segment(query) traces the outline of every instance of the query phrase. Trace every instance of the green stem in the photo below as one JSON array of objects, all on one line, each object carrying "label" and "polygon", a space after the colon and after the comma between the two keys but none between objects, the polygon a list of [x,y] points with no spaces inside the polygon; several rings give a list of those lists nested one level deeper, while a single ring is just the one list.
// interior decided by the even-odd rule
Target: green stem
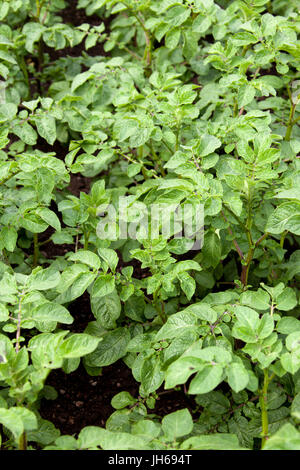
[{"label": "green stem", "polygon": [[298,117],[297,118],[293,120],[292,124],[294,125],[295,124],[300,120],[300,116]]},{"label": "green stem", "polygon": [[28,99],[30,96],[30,88],[29,77],[26,64],[24,57],[25,56],[21,56],[17,57],[18,64],[23,74],[26,85],[28,90],[27,97]]},{"label": "green stem", "polygon": [[35,268],[36,267],[38,263],[39,253],[39,249],[38,234],[36,233],[34,233],[33,238],[34,246],[33,263],[33,268]]},{"label": "green stem", "polygon": [[17,325],[16,340],[16,353],[18,353],[20,348],[20,342],[21,330],[22,312],[22,303],[25,293],[24,288],[19,298],[18,313]]},{"label": "green stem", "polygon": [[84,233],[84,250],[88,250],[89,239],[90,233],[89,231],[85,232]]},{"label": "green stem", "polygon": [[292,131],[294,124],[294,119],[296,107],[296,103],[294,103],[292,97],[291,92],[289,86],[287,86],[287,89],[291,105],[290,109],[289,118],[287,125],[286,133],[284,139],[286,141],[290,141]]},{"label": "green stem", "polygon": [[147,67],[149,67],[150,68],[152,60],[152,41],[150,32],[149,32],[145,26],[144,21],[140,14],[135,11],[134,10],[126,1],[122,1],[121,3],[123,3],[131,12],[138,22],[142,28],[145,36],[146,47],[145,48],[144,55],[144,59],[146,63]]},{"label": "green stem", "polygon": [[239,112],[237,99],[235,97],[234,100],[233,113],[233,117],[238,117]]},{"label": "green stem", "polygon": [[296,106],[297,105],[291,104],[290,114],[285,136],[284,140],[286,141],[290,141],[291,137],[292,130],[294,125],[294,117]]},{"label": "green stem", "polygon": [[246,287],[248,283],[248,279],[250,266],[253,259],[255,250],[263,240],[265,240],[269,234],[268,232],[267,232],[260,237],[254,244],[250,233],[249,231],[250,236],[249,237],[249,242],[250,246],[248,254],[246,260],[245,264],[243,266],[241,276],[241,281],[244,287]]},{"label": "green stem", "polygon": [[39,242],[39,247],[40,247],[46,244],[51,242],[53,240],[50,238],[42,242]]},{"label": "green stem", "polygon": [[272,380],[272,376],[269,379],[268,370],[267,368],[263,370],[264,374],[264,378],[263,387],[261,391],[260,390],[260,395],[259,399],[261,410],[262,434],[262,439],[261,448],[263,449],[264,446],[269,436],[268,433],[268,386],[271,380]]},{"label": "green stem", "polygon": [[166,147],[171,154],[175,153],[174,152],[172,148],[164,141],[161,142],[166,146]]},{"label": "green stem", "polygon": [[288,234],[288,232],[286,229],[282,234],[280,240],[280,247],[283,248],[286,235]]},{"label": "green stem", "polygon": [[254,252],[254,248],[252,247],[250,247],[250,249],[248,253],[246,261],[242,268],[241,278],[241,282],[245,288],[248,284],[248,279],[250,266],[253,258]]},{"label": "green stem", "polygon": [[163,324],[167,321],[167,319],[164,308],[164,304],[162,300],[160,300],[158,295],[158,291],[155,291],[153,295],[153,303],[161,319]]},{"label": "green stem", "polygon": [[21,450],[27,450],[27,438],[25,430],[21,435],[19,439],[18,445],[18,449]]},{"label": "green stem", "polygon": [[179,150],[180,134],[180,124],[178,121],[177,124],[176,135],[176,139],[175,150],[177,151]]}]

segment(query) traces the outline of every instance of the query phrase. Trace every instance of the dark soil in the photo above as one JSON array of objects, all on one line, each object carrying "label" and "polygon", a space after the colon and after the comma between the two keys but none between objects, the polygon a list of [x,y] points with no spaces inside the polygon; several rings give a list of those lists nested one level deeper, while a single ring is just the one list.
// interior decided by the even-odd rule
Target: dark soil
[{"label": "dark soil", "polygon": [[87,177],[85,177],[79,173],[73,174],[75,173],[71,173],[70,175],[71,179],[70,184],[67,189],[74,195],[79,198],[81,192],[89,193],[91,185],[92,179]]},{"label": "dark soil", "polygon": [[[47,385],[52,385],[56,390],[59,396],[54,400],[42,400],[39,412],[43,418],[50,421],[64,434],[78,434],[84,426],[105,426],[107,420],[114,410],[110,403],[114,395],[122,391],[127,391],[134,397],[138,399],[139,384],[135,381],[129,368],[121,360],[111,365],[103,368],[101,376],[89,376],[81,364],[77,370],[70,374],[65,374],[61,369],[52,371],[47,381]],[[149,414],[155,414],[162,417],[169,413],[185,408],[193,411],[197,405],[191,397],[185,395],[183,391],[170,391],[158,390],[159,396],[154,410],[149,410]]]},{"label": "dark soil", "polygon": [[42,417],[49,420],[60,430],[62,434],[78,434],[83,427],[92,425],[104,427],[106,421],[114,410],[110,403],[113,396],[121,391],[126,390],[130,392],[133,396],[137,396],[138,392],[138,385],[133,378],[131,370],[120,361],[112,365],[104,368],[101,376],[89,376],[82,365],[74,372],[70,374],[66,374],[61,370],[54,370],[49,376],[47,384],[53,386],[58,393],[57,399],[53,401],[43,399],[39,410]]}]

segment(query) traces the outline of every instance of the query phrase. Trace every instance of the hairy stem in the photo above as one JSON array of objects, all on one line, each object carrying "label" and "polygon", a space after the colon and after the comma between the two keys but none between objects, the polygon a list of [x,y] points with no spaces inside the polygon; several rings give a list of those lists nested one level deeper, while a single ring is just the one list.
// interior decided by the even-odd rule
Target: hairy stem
[{"label": "hairy stem", "polygon": [[280,240],[280,247],[283,248],[286,235],[288,234],[288,232],[286,229],[282,234]]},{"label": "hairy stem", "polygon": [[25,430],[21,435],[19,439],[18,446],[18,450],[27,450],[27,438]]},{"label": "hairy stem", "polygon": [[84,250],[88,250],[89,239],[90,233],[89,231],[84,231]]},{"label": "hairy stem", "polygon": [[158,291],[155,291],[153,295],[153,303],[161,319],[163,324],[165,323],[167,319],[166,314],[164,308],[164,303],[160,298],[159,300]]},{"label": "hairy stem", "polygon": [[292,130],[295,123],[294,120],[295,112],[297,103],[294,103],[293,100],[291,92],[289,86],[287,86],[287,89],[291,105],[290,106],[290,110],[289,117],[287,125],[286,133],[284,139],[286,141],[290,141],[291,137]]},{"label": "hairy stem", "polygon": [[17,353],[19,352],[20,346],[21,327],[22,311],[22,303],[25,291],[23,290],[19,298],[18,313],[17,323],[16,340],[16,346],[15,348]]},{"label": "hairy stem", "polygon": [[262,439],[261,448],[263,449],[264,446],[266,442],[269,437],[268,422],[268,386],[271,380],[272,380],[272,375],[270,378],[269,376],[267,367],[263,370],[264,374],[264,378],[263,387],[260,392],[259,399],[261,410],[262,433]]}]

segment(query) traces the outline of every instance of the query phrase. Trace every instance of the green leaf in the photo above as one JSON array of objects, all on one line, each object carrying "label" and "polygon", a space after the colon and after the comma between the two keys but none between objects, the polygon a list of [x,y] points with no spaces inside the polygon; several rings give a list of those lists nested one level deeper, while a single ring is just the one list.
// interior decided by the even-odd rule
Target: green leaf
[{"label": "green leaf", "polygon": [[247,371],[243,365],[235,362],[227,366],[227,380],[230,387],[237,393],[244,389],[247,385],[249,381],[249,377]]},{"label": "green leaf", "polygon": [[143,363],[141,370],[141,382],[144,389],[149,394],[153,392],[159,388],[163,381],[165,375],[161,368],[160,362],[158,358],[153,354],[150,358],[146,358]]},{"label": "green leaf", "polygon": [[183,436],[187,435],[191,433],[193,429],[193,420],[189,410],[185,408],[186,409],[179,410],[169,414],[162,419],[162,429],[165,435],[169,441],[173,441]]},{"label": "green leaf", "polygon": [[45,420],[38,420],[38,429],[36,430],[28,431],[27,434],[27,438],[29,442],[38,442],[38,443],[43,445],[43,446],[47,445],[51,443],[60,435],[60,431],[59,430],[55,428],[54,424],[49,421]]},{"label": "green leaf", "polygon": [[129,392],[124,391],[119,393],[112,398],[111,403],[112,407],[118,410],[118,409],[122,409],[128,407],[126,406],[132,405],[136,403],[136,399],[133,398]]},{"label": "green leaf", "polygon": [[177,29],[173,29],[170,31],[168,31],[165,37],[165,45],[168,49],[172,50],[175,49],[178,44],[179,41],[181,36],[181,30],[176,28]]},{"label": "green leaf", "polygon": [[246,84],[248,85],[243,85],[239,87],[238,96],[238,104],[239,108],[240,108],[244,107],[252,102],[255,96],[256,92],[255,88],[251,85]]},{"label": "green leaf", "polygon": [[124,356],[125,356],[126,352],[127,346],[130,340],[130,335],[128,329],[119,327],[110,332],[106,333],[103,337],[102,341],[98,344],[97,348],[92,353],[87,356],[85,360],[87,365],[93,367],[103,367],[112,364]]},{"label": "green leaf", "polygon": [[300,331],[300,321],[297,319],[293,317],[284,317],[279,320],[279,321],[276,328],[278,332],[283,334],[287,334],[287,335],[291,333]]},{"label": "green leaf", "polygon": [[214,232],[209,232],[205,234],[203,247],[202,248],[202,252],[204,259],[205,265],[209,267],[211,266],[214,268],[220,263],[221,255],[221,241],[218,235]]},{"label": "green leaf", "polygon": [[99,258],[96,254],[91,251],[85,250],[79,250],[75,253],[73,253],[68,257],[69,261],[80,262],[85,264],[89,266],[94,269],[98,270],[100,267],[101,263]]},{"label": "green leaf", "polygon": [[265,231],[275,234],[280,234],[287,230],[297,235],[300,235],[300,202],[287,202],[282,204],[278,206],[275,210],[270,216],[267,222]]},{"label": "green leaf", "polygon": [[203,369],[204,365],[204,360],[194,357],[181,357],[170,365],[167,370],[165,376],[165,388],[168,389],[173,388],[178,385],[183,384],[187,381],[190,376],[198,371]]},{"label": "green leaf", "polygon": [[194,294],[196,289],[196,283],[193,277],[191,277],[188,273],[184,272],[177,274],[177,278],[179,279],[181,288],[185,294],[188,300],[190,300]]},{"label": "green leaf", "polygon": [[67,309],[61,305],[57,304],[53,302],[46,302],[41,305],[37,306],[32,313],[32,319],[39,321],[52,321],[65,324],[69,324],[73,323],[73,317],[69,313]]},{"label": "green leaf", "polygon": [[260,322],[257,330],[258,338],[261,339],[268,338],[266,337],[270,336],[274,329],[274,321],[272,317],[268,314],[264,314],[260,320]]},{"label": "green leaf", "polygon": [[22,31],[26,38],[25,45],[26,50],[30,53],[33,53],[33,49],[34,45],[35,42],[39,41],[40,38],[45,28],[43,25],[38,22],[28,22],[24,24],[23,31]]},{"label": "green leaf", "polygon": [[300,432],[290,423],[286,423],[273,435],[267,440],[262,450],[300,450]]},{"label": "green leaf", "polygon": [[17,124],[13,127],[12,132],[16,135],[26,144],[31,145],[35,145],[37,141],[38,136],[36,132],[29,123],[25,121],[25,122],[18,124]]},{"label": "green leaf", "polygon": [[174,27],[177,27],[184,23],[190,15],[191,12],[190,9],[185,6],[181,5],[177,5],[179,6],[174,6],[169,9],[164,20],[169,23]]},{"label": "green leaf", "polygon": [[150,419],[143,419],[133,424],[131,431],[132,435],[137,435],[141,437],[145,440],[147,441],[151,441],[157,437],[160,433],[161,428],[159,424],[154,422],[155,421],[150,421]]},{"label": "green leaf", "polygon": [[191,381],[188,393],[193,394],[200,394],[207,393],[211,391],[219,385],[223,378],[223,366],[219,364],[216,363],[212,364],[208,364],[204,366],[202,370],[198,372],[196,376]]},{"label": "green leaf", "polygon": [[37,428],[37,420],[35,414],[25,408],[21,407],[12,407],[9,409],[0,408],[0,423],[10,430],[13,434],[16,440],[19,439],[24,430],[28,431]]},{"label": "green leaf", "polygon": [[289,287],[286,287],[276,298],[276,308],[279,310],[285,311],[292,310],[297,304],[297,298],[295,293],[293,289]]},{"label": "green leaf", "polygon": [[100,446],[103,440],[103,436],[107,431],[104,429],[97,426],[87,426],[82,429],[79,434],[78,439],[78,448],[81,449],[93,449],[98,447],[96,446]]},{"label": "green leaf", "polygon": [[[72,301],[81,296],[92,283],[96,277],[96,273],[87,272],[83,272],[77,276],[72,285],[64,292],[54,299],[58,303],[67,303]],[[61,281],[63,281],[63,277]]]},{"label": "green leaf", "polygon": [[186,440],[181,444],[180,448],[184,450],[188,449],[189,450],[243,450],[239,443],[237,436],[233,434],[217,433],[219,434],[200,435],[202,436],[194,436]]},{"label": "green leaf", "polygon": [[4,226],[1,230],[0,235],[0,240],[3,244],[5,249],[11,252],[13,252],[15,249],[18,236],[18,234],[15,228],[13,227]]},{"label": "green leaf", "polygon": [[204,33],[208,30],[212,23],[211,18],[208,16],[199,14],[194,21],[192,26],[192,30],[195,32],[203,34]]},{"label": "green leaf", "polygon": [[162,327],[159,331],[156,336],[156,340],[158,341],[162,339],[169,338],[173,338],[179,335],[188,330],[194,331],[197,324],[197,318],[195,314],[183,311],[176,314],[170,316],[167,321]]},{"label": "green leaf", "polygon": [[94,337],[83,333],[73,334],[73,335],[69,337],[60,345],[59,352],[64,358],[77,358],[92,353],[96,348],[101,338]]},{"label": "green leaf", "polygon": [[285,353],[281,355],[280,360],[282,367],[288,372],[293,375],[299,370],[300,366],[300,355],[299,350],[291,353]]},{"label": "green leaf", "polygon": [[51,226],[56,230],[59,231],[61,230],[61,225],[59,220],[57,216],[54,212],[49,209],[45,207],[41,208],[38,208],[36,211],[37,215],[42,218],[45,222]]},{"label": "green leaf", "polygon": [[205,134],[201,139],[201,142],[198,150],[199,152],[199,156],[203,157],[213,153],[214,151],[222,145],[221,140],[216,137],[212,135]]},{"label": "green leaf", "polygon": [[17,62],[15,58],[9,53],[1,49],[0,50],[0,59],[3,61],[7,62],[11,64],[17,64]]},{"label": "green leaf", "polygon": [[0,322],[4,322],[8,320],[9,316],[9,312],[7,308],[6,308],[4,304],[0,303]]},{"label": "green leaf", "polygon": [[60,280],[60,273],[53,268],[54,267],[50,267],[45,269],[37,268],[33,271],[29,278],[28,286],[30,290],[38,290],[42,291],[47,290],[54,288],[59,284]]},{"label": "green leaf", "polygon": [[0,282],[0,296],[14,294],[18,292],[15,276],[6,272],[5,272]]},{"label": "green leaf", "polygon": [[115,280],[113,275],[109,273],[110,274],[100,274],[95,281],[93,285],[92,293],[92,297],[94,298],[107,296],[113,292],[115,288]]},{"label": "green leaf", "polygon": [[37,130],[40,136],[42,137],[51,145],[55,142],[56,138],[56,125],[55,118],[52,116],[48,114],[42,114],[41,116],[37,116],[35,119]]},{"label": "green leaf", "polygon": [[239,306],[234,309],[237,319],[237,321],[233,327],[232,333],[233,337],[238,338],[244,341],[249,343],[253,343],[257,342],[258,338],[257,332],[259,325],[259,317],[258,313],[248,307]]},{"label": "green leaf", "polygon": [[5,121],[10,121],[14,118],[17,113],[18,108],[17,107],[14,103],[2,103],[4,104],[0,104],[0,123],[7,122]]},{"label": "green leaf", "polygon": [[110,294],[103,296],[91,296],[91,308],[94,315],[98,323],[103,327],[107,329],[112,329],[116,327],[116,321],[119,317],[121,312],[121,304],[116,288]]},{"label": "green leaf", "polygon": [[200,319],[205,320],[211,323],[214,323],[217,319],[217,313],[215,310],[211,308],[209,304],[203,302],[199,302],[194,304],[193,304],[188,307],[182,311],[181,312],[191,313],[195,315]]},{"label": "green leaf", "polygon": [[270,308],[270,298],[269,294],[265,291],[260,288],[256,291],[252,291],[248,290],[242,293],[240,297],[240,303],[247,306],[252,308],[252,309],[264,311],[265,310],[269,310]]}]

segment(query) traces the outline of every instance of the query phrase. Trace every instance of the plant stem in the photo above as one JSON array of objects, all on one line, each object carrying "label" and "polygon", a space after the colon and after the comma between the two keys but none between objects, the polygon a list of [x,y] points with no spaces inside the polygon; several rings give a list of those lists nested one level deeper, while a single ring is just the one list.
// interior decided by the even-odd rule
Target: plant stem
[{"label": "plant stem", "polygon": [[[241,260],[245,260],[244,255],[241,249],[235,239],[232,240],[237,252],[238,252],[239,256],[240,256]],[[233,233],[230,227],[231,226],[228,226],[228,230],[229,234],[233,237]],[[222,210],[221,213],[225,221],[228,222],[227,218],[226,217],[223,212]]]},{"label": "plant stem", "polygon": [[292,130],[295,123],[294,120],[295,112],[297,103],[294,103],[292,97],[291,92],[289,86],[287,86],[287,89],[291,105],[290,110],[289,119],[287,125],[286,133],[284,139],[286,141],[290,141]]},{"label": "plant stem", "polygon": [[27,450],[27,438],[25,430],[21,435],[19,439],[18,448],[18,450]]},{"label": "plant stem", "polygon": [[161,319],[163,324],[167,321],[167,318],[164,309],[164,305],[163,301],[159,299],[158,292],[159,291],[155,291],[153,295],[153,303]]},{"label": "plant stem", "polygon": [[267,397],[268,390],[268,386],[273,376],[269,377],[267,368],[263,369],[264,375],[263,389],[260,391],[260,395],[259,399],[261,410],[262,432],[262,441],[261,448],[263,449],[264,446],[269,436],[268,433],[268,416],[267,405],[268,395]]},{"label": "plant stem", "polygon": [[283,248],[286,235],[288,234],[288,232],[286,229],[282,234],[280,240],[280,247]]},{"label": "plant stem", "polygon": [[88,250],[89,238],[90,233],[89,231],[85,232],[84,230],[84,250]]},{"label": "plant stem", "polygon": [[267,232],[261,236],[256,242],[257,243],[253,244],[252,237],[249,239],[250,248],[247,257],[246,262],[243,266],[241,276],[241,281],[244,287],[246,287],[248,283],[248,278],[250,266],[253,259],[254,253],[256,248],[262,241],[266,239],[269,234]]},{"label": "plant stem", "polygon": [[16,348],[16,353],[18,353],[20,348],[20,344],[21,326],[21,319],[22,307],[22,303],[25,291],[23,290],[19,298],[18,313],[17,325],[16,340],[16,345],[15,350]]},{"label": "plant stem", "polygon": [[149,67],[150,68],[152,60],[152,44],[151,35],[150,33],[145,26],[144,20],[141,14],[136,12],[126,1],[122,1],[121,3],[123,3],[131,12],[138,22],[142,28],[145,36],[146,47],[145,48],[144,55],[144,59],[146,63],[147,67]]},{"label": "plant stem", "polygon": [[34,246],[33,263],[33,268],[35,268],[36,267],[38,263],[39,253],[39,249],[38,234],[36,233],[34,233],[33,238]]}]

